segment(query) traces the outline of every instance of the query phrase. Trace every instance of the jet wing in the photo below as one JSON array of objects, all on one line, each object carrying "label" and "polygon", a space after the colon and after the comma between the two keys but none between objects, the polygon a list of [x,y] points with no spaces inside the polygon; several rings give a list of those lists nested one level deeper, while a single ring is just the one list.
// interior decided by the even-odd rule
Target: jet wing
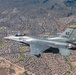
[{"label": "jet wing", "polygon": [[50,47],[44,44],[30,44],[30,48],[31,54],[38,55],[42,53],[44,51]]},{"label": "jet wing", "polygon": [[29,46],[30,46],[30,48],[31,54],[38,55],[42,53],[44,51],[49,48],[48,44],[47,46],[45,42],[39,41],[37,41],[39,40],[31,37],[26,36],[22,37],[18,36],[20,37],[16,36],[7,36],[9,37],[5,37],[3,38],[8,39],[20,42],[21,43],[25,44]]}]

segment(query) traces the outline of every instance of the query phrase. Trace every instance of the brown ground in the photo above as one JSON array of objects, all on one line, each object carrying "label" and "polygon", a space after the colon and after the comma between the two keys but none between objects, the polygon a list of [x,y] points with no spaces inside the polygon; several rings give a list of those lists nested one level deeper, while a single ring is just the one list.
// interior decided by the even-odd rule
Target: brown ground
[{"label": "brown ground", "polygon": [[12,62],[8,61],[5,59],[1,57],[0,58],[0,75],[24,75],[25,70],[23,69],[25,68],[23,68],[11,63]]}]

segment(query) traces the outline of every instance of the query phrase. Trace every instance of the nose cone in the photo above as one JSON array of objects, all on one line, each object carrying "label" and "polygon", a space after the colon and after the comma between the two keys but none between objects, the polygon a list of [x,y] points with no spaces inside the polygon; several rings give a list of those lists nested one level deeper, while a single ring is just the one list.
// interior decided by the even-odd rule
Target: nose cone
[{"label": "nose cone", "polygon": [[4,37],[4,39],[8,39],[6,40],[10,39],[10,36],[6,36],[8,37]]},{"label": "nose cone", "polygon": [[15,37],[13,36],[6,36],[8,37],[4,37],[4,39],[11,40]]},{"label": "nose cone", "polygon": [[6,36],[8,37],[4,37],[4,39],[9,40],[19,41],[19,37],[11,36]]}]

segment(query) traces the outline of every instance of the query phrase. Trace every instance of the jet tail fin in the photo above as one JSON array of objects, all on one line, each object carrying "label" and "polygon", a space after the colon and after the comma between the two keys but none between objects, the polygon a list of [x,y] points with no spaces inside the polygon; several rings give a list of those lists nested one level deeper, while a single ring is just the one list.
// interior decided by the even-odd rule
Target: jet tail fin
[{"label": "jet tail fin", "polygon": [[68,26],[70,27],[66,29],[60,36],[62,38],[66,38],[71,40],[76,38],[75,33],[76,35],[76,26]]}]

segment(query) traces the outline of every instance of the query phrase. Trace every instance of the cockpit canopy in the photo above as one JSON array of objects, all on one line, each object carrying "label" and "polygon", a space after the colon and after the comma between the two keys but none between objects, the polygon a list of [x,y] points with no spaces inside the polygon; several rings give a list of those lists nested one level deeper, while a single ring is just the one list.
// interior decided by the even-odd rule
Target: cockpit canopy
[{"label": "cockpit canopy", "polygon": [[25,36],[27,34],[23,34],[20,33],[16,34],[14,35],[16,36]]}]

